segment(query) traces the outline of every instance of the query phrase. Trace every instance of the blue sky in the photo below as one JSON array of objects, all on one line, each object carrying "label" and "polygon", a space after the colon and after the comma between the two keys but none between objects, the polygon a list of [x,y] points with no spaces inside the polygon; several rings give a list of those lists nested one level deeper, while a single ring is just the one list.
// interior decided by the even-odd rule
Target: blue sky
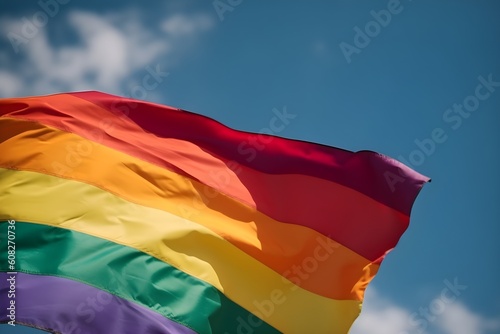
[{"label": "blue sky", "polygon": [[[394,1],[256,1],[242,0],[200,1],[151,1],[147,2],[60,0],[56,7],[42,5],[34,1],[29,5],[3,1],[0,6],[0,97],[36,95],[66,91],[96,90],[168,104],[212,117],[236,129],[258,132],[269,125],[273,108],[284,109],[297,116],[277,135],[322,143],[355,151],[366,149],[392,156],[434,180],[422,190],[413,208],[411,225],[394,251],[389,254],[368,290],[363,311],[350,334],[479,334],[500,333],[500,204],[500,19],[500,1],[452,1],[408,0]],[[152,90],[143,89],[142,78],[155,71],[158,85]],[[26,328],[0,326],[0,333],[34,333]]]}]

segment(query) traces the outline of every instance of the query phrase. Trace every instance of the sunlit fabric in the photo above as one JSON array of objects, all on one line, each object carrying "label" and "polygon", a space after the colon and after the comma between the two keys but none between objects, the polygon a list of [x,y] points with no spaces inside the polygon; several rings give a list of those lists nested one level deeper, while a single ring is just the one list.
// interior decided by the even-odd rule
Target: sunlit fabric
[{"label": "sunlit fabric", "polygon": [[[412,206],[419,191],[428,179],[395,160],[371,151],[352,152],[319,144],[233,130],[207,117],[170,107],[94,92],[86,92],[0,100],[0,229],[3,239],[14,219],[16,230],[16,270],[9,269],[7,261],[0,261],[0,295],[7,296],[9,272],[17,272],[17,301],[16,322],[48,330],[71,334],[76,327],[83,333],[346,333],[359,314],[365,289],[376,273],[385,255],[394,248],[408,226]],[[1,298],[0,321],[7,322],[7,299]],[[275,114],[270,126],[286,121],[286,112]],[[7,247],[1,246],[0,257],[7,260]]]}]

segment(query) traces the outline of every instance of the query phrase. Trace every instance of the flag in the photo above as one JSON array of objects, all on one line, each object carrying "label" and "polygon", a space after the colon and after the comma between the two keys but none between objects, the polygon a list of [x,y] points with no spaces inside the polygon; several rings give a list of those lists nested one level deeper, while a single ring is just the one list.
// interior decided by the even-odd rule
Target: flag
[{"label": "flag", "polygon": [[[260,133],[250,133],[231,129],[207,117],[171,107],[95,92],[82,92],[0,100],[0,226],[3,242],[0,250],[1,292],[1,320],[64,333],[346,333],[360,312],[364,292],[388,251],[394,248],[408,226],[411,208],[419,191],[428,179],[399,162],[372,151],[353,152],[333,147]],[[276,128],[286,125],[291,114],[276,110],[269,124]],[[14,287],[15,297],[5,298]]]}]

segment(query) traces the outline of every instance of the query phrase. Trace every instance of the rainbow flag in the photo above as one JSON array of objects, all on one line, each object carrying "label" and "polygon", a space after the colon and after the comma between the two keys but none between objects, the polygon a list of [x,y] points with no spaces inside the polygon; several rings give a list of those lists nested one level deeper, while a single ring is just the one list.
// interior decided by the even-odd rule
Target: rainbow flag
[{"label": "rainbow flag", "polygon": [[[2,240],[0,252],[0,321],[21,324],[62,333],[346,333],[359,314],[364,292],[388,251],[392,250],[408,226],[410,211],[418,192],[428,179],[395,160],[371,151],[352,152],[319,144],[233,130],[207,117],[170,107],[94,92],[85,92],[0,100],[0,228]],[[282,126],[287,114],[277,112],[270,124]]]}]

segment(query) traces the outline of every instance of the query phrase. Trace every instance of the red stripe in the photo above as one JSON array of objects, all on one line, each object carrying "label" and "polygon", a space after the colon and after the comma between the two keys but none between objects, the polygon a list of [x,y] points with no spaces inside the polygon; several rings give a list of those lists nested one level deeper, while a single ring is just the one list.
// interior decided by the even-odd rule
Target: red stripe
[{"label": "red stripe", "polygon": [[[409,215],[416,197],[422,186],[429,179],[394,160],[371,151],[353,152],[333,147],[307,142],[275,137],[267,144],[262,144],[261,138],[267,141],[270,136],[234,130],[208,117],[170,107],[94,92],[73,93],[77,97],[93,102],[118,115],[126,113],[131,120],[147,131],[161,137],[182,139],[193,143],[229,161],[233,161],[259,171],[271,174],[302,174],[320,178],[347,186],[405,214]],[[386,179],[395,177],[404,181],[396,183],[393,188]]]}]

